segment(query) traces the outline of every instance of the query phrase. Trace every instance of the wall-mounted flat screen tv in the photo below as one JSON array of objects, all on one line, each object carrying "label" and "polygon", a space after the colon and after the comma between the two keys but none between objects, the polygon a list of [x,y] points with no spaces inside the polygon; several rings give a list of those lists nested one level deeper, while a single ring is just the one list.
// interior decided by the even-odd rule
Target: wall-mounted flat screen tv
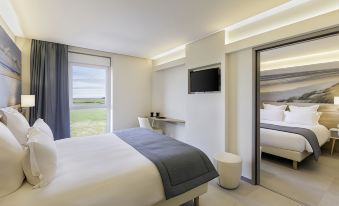
[{"label": "wall-mounted flat screen tv", "polygon": [[221,83],[220,74],[220,67],[213,67],[213,68],[197,70],[190,70],[189,73],[189,93],[204,92],[213,92],[220,91],[220,81]]}]

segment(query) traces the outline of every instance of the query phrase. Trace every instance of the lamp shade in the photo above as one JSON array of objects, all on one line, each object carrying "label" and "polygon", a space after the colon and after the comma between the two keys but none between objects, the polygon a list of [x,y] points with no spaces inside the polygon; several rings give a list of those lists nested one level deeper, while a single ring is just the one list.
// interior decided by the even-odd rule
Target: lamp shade
[{"label": "lamp shade", "polygon": [[21,95],[21,107],[34,107],[35,105],[35,95]]},{"label": "lamp shade", "polygon": [[339,97],[337,96],[338,97],[334,97],[334,103],[335,105],[339,105]]}]

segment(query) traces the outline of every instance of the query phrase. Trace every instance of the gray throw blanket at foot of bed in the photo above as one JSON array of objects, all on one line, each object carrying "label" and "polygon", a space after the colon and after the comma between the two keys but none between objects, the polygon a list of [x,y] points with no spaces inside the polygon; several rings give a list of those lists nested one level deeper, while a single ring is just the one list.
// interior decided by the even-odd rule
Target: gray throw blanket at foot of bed
[{"label": "gray throw blanket at foot of bed", "polygon": [[114,132],[117,136],[130,145],[155,164],[161,176],[165,193],[166,199],[171,198],[186,192],[207,182],[217,177],[218,174],[208,157],[203,152],[196,148],[167,136],[155,132],[148,129],[136,128],[121,130]]},{"label": "gray throw blanket at foot of bed", "polygon": [[314,157],[317,161],[321,153],[321,151],[318,139],[316,135],[312,130],[304,128],[296,127],[292,127],[284,126],[269,124],[261,123],[260,126],[262,128],[267,129],[280,131],[284,132],[297,134],[303,136],[310,144],[313,150]]}]

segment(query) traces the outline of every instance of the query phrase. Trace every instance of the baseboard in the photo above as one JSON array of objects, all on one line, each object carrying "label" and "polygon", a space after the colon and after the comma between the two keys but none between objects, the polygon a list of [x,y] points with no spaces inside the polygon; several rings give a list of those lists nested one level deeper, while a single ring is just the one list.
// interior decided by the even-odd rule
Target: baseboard
[{"label": "baseboard", "polygon": [[252,179],[246,178],[248,177],[241,176],[241,180],[242,180],[253,185],[254,184]]}]

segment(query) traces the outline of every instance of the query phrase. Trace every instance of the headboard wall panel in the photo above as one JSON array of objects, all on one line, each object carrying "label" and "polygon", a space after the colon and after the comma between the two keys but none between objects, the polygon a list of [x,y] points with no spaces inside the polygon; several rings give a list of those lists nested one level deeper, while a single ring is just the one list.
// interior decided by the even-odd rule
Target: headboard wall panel
[{"label": "headboard wall panel", "polygon": [[20,104],[21,85],[21,81],[17,79],[13,78],[3,75],[0,72],[0,108]]},{"label": "headboard wall panel", "polygon": [[14,42],[0,25],[0,108],[20,104],[21,84],[21,52]]},{"label": "headboard wall panel", "polygon": [[[338,105],[330,104],[318,104],[320,105],[318,111],[318,112],[322,112],[322,114],[320,118],[319,123],[325,126],[330,129],[331,128],[337,128],[337,126],[339,123],[339,107]],[[268,102],[262,102],[265,103],[276,105],[289,105],[300,106],[300,107],[304,106],[308,106],[315,105],[314,103],[292,103],[274,102],[270,102],[266,101]]]}]

